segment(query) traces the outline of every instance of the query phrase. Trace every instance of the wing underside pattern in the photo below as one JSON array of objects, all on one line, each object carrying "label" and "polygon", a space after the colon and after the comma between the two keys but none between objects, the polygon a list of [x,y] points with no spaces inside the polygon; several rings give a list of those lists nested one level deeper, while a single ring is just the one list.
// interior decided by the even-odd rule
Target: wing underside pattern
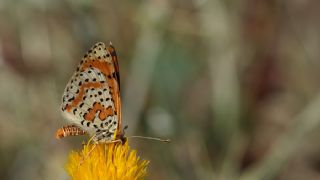
[{"label": "wing underside pattern", "polygon": [[115,140],[120,135],[121,119],[120,81],[119,72],[118,60],[113,46],[106,47],[105,44],[100,42],[95,44],[85,55],[78,66],[76,71],[71,78],[68,83],[63,94],[61,107],[64,117],[76,126],[88,133],[89,135],[94,136],[94,141],[105,142]]}]

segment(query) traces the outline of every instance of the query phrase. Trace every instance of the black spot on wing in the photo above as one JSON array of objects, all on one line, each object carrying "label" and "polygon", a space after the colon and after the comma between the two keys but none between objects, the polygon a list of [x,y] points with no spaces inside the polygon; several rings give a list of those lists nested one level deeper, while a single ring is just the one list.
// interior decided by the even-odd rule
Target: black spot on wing
[{"label": "black spot on wing", "polygon": [[74,100],[76,98],[73,97],[69,99],[68,98],[68,102],[70,102]]},{"label": "black spot on wing", "polygon": [[73,110],[73,111],[74,116],[77,110],[76,108],[74,109]]}]

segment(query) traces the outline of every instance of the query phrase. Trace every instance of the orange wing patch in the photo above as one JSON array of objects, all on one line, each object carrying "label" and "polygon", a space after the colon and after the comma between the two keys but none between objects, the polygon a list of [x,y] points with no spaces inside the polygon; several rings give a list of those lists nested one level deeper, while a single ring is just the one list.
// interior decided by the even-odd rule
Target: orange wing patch
[{"label": "orange wing patch", "polygon": [[102,88],[102,84],[100,83],[85,83],[87,84],[83,84],[80,88],[80,91],[78,95],[74,100],[70,106],[69,103],[66,107],[66,110],[70,112],[72,108],[78,106],[81,101],[83,100],[83,96],[85,95],[85,89],[88,88]]},{"label": "orange wing patch", "polygon": [[110,106],[106,108],[105,108],[100,104],[102,103],[94,103],[93,108],[88,111],[89,112],[85,114],[84,118],[85,120],[93,122],[95,118],[95,116],[98,112],[99,114],[99,119],[102,121],[106,120],[108,116],[112,116],[113,115],[113,111],[111,106]]}]

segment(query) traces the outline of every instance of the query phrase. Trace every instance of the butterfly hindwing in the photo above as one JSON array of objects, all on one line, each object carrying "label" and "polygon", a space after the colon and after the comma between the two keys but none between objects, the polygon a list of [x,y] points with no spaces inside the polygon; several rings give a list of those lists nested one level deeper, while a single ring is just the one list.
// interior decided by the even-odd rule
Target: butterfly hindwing
[{"label": "butterfly hindwing", "polygon": [[118,134],[121,133],[120,128],[121,123],[120,116],[121,112],[119,68],[117,58],[114,47],[110,46],[106,48],[105,44],[100,42],[95,44],[85,55],[78,66],[76,71],[71,78],[67,85],[63,95],[63,101],[61,107],[64,116],[73,123],[96,138],[95,140],[107,142],[116,139]]}]

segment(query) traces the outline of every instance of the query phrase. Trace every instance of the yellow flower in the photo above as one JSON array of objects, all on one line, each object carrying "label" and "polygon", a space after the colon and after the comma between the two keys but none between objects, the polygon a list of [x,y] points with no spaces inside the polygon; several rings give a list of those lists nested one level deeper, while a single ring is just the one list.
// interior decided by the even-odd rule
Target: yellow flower
[{"label": "yellow flower", "polygon": [[130,150],[128,143],[127,141],[125,144],[118,143],[104,144],[98,144],[94,145],[89,143],[84,146],[81,152],[73,151],[69,154],[69,160],[66,165],[66,169],[69,175],[75,180],[104,180],[108,179],[115,180],[137,180],[144,179],[148,172],[146,171],[149,161],[144,160],[140,160],[140,157],[136,155],[136,150]]}]

